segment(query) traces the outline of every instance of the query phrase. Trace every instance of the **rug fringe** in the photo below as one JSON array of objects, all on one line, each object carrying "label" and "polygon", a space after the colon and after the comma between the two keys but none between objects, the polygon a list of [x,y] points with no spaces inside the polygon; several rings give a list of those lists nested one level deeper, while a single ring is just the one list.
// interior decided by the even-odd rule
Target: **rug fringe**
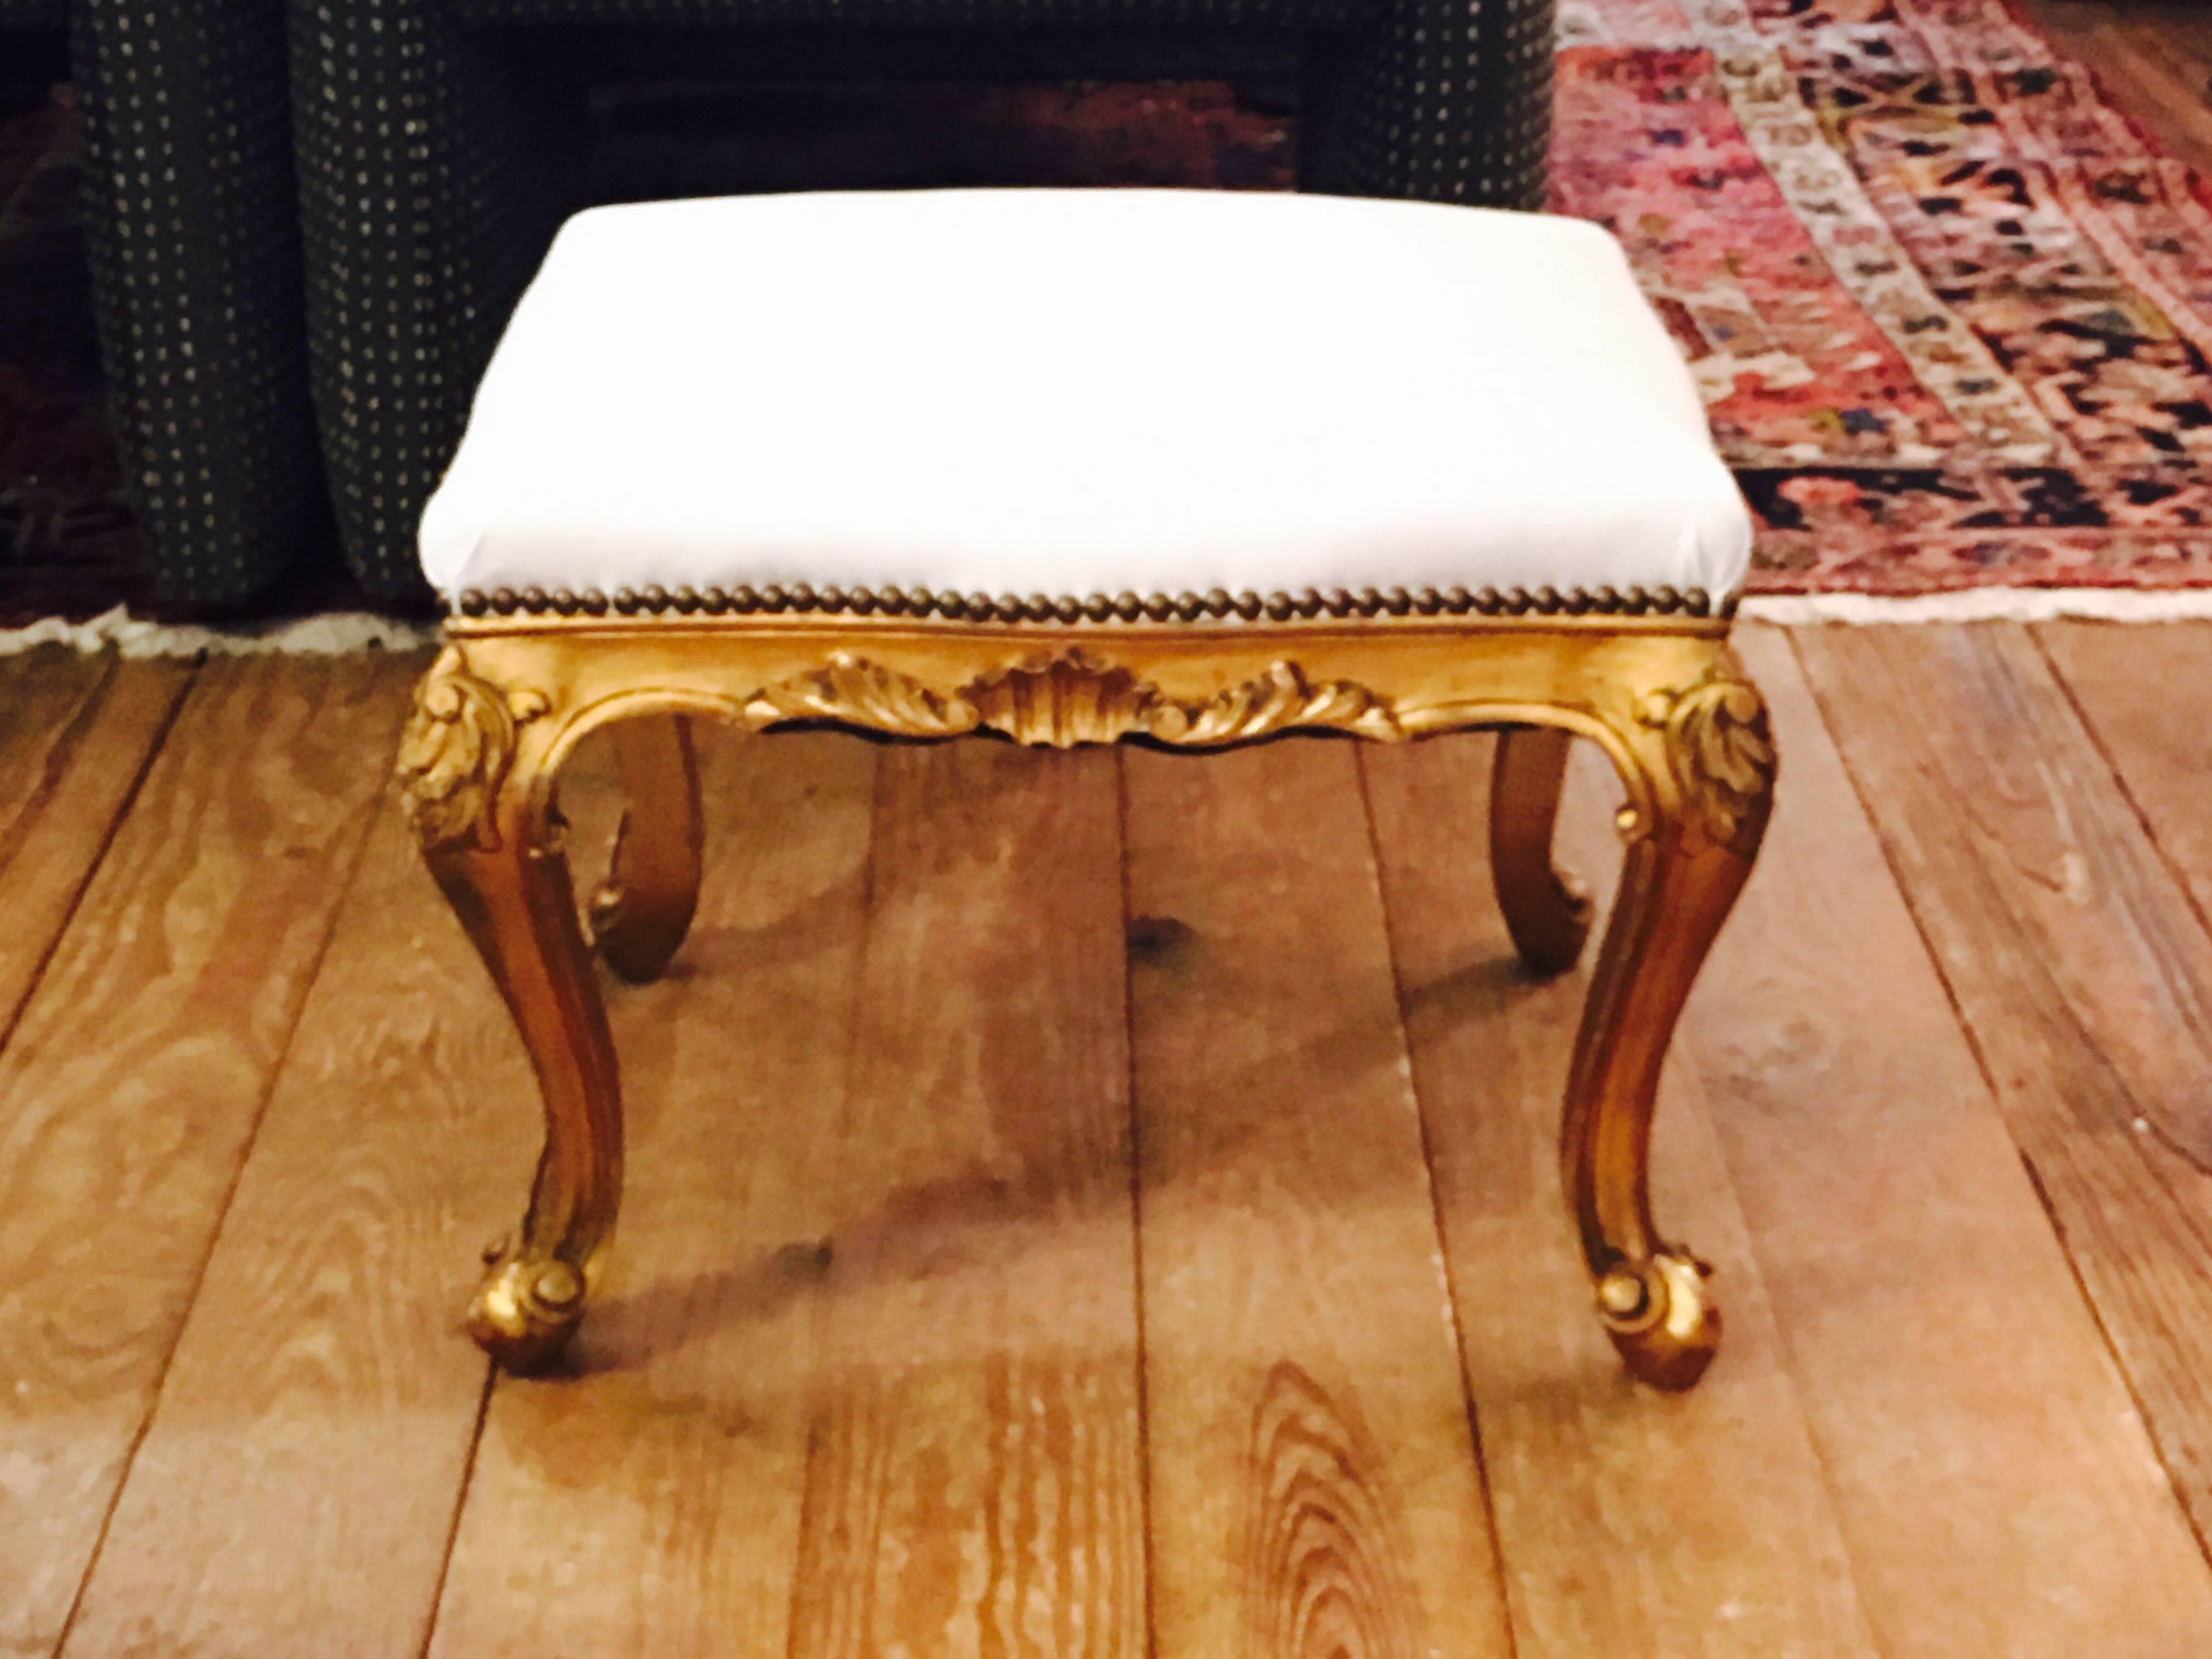
[{"label": "rug fringe", "polygon": [[2032,622],[2069,618],[2146,623],[2212,619],[2212,588],[2157,589],[2096,587],[1984,587],[1930,594],[1897,596],[1853,593],[1772,594],[1747,597],[1740,604],[1740,617],[1782,625],[1874,625],[1984,621]]},{"label": "rug fringe", "polygon": [[336,613],[285,621],[218,628],[164,625],[133,617],[119,605],[86,622],[72,623],[58,617],[44,618],[22,628],[0,630],[0,657],[16,654],[52,643],[89,653],[112,647],[126,659],[262,653],[340,654],[375,648],[406,651],[436,644],[439,629],[366,613]]}]

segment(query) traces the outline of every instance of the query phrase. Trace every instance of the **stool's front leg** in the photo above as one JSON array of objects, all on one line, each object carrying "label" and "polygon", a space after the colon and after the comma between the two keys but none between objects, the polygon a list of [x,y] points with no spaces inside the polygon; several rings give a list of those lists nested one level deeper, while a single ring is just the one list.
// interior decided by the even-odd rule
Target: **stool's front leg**
[{"label": "stool's front leg", "polygon": [[684,938],[695,913],[702,874],[703,830],[699,781],[690,719],[681,715],[664,715],[621,722],[611,732],[626,802],[607,876],[588,905],[592,939],[611,969],[627,981],[641,983],[657,979]]},{"label": "stool's front leg", "polygon": [[1664,1242],[1653,1223],[1648,1195],[1648,1158],[1653,1106],[1663,1056],[1696,975],[1751,869],[1771,811],[1775,757],[1759,695],[1724,654],[1713,674],[1688,688],[1644,696],[1634,727],[1620,732],[1632,793],[1620,823],[1628,845],[1621,883],[1584,1012],[1568,1085],[1561,1146],[1565,1182],[1603,1321],[1633,1375],[1662,1389],[1686,1389],[1700,1377],[1717,1346],[1721,1322],[1703,1286],[1708,1269],[1683,1247]]},{"label": "stool's front leg", "polygon": [[1566,731],[1553,727],[1513,726],[1498,733],[1490,806],[1490,839],[1493,883],[1508,930],[1525,964],[1540,974],[1558,974],[1574,965],[1587,938],[1593,910],[1589,898],[1578,884],[1556,868],[1553,856],[1553,831],[1571,738]]},{"label": "stool's front leg", "polygon": [[545,699],[476,678],[458,650],[449,647],[422,684],[399,763],[405,806],[435,879],[481,953],[512,1014],[535,1070],[544,1108],[547,1136],[520,1235],[487,1249],[488,1273],[470,1310],[469,1329],[478,1343],[509,1370],[528,1371],[556,1355],[580,1319],[596,1258],[614,1222],[621,1181],[622,1124],[616,1057],[592,963],[579,923],[550,788],[541,775],[550,744]]}]

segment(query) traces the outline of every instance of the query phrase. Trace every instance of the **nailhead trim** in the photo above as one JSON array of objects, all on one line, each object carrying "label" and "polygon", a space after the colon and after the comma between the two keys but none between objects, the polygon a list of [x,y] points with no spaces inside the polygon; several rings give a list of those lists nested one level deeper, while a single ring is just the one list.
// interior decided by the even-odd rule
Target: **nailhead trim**
[{"label": "nailhead trim", "polygon": [[1218,588],[1202,596],[1187,592],[1177,595],[999,596],[922,590],[813,587],[803,583],[790,587],[661,588],[546,592],[538,588],[465,591],[447,610],[460,616],[659,614],[748,615],[790,611],[1012,622],[1200,621],[1235,615],[1244,620],[1391,616],[1665,615],[1731,617],[1736,607],[1733,596],[1716,612],[1703,588],[1523,588],[1374,589],[1229,593]]}]

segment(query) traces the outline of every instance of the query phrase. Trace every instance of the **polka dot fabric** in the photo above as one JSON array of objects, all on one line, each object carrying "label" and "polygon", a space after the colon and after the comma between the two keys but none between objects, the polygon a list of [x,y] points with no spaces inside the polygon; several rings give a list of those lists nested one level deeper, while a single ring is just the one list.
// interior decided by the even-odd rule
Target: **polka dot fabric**
[{"label": "polka dot fabric", "polygon": [[1553,0],[289,0],[294,117],[306,251],[313,397],[346,554],[366,589],[386,603],[427,604],[416,538],[422,510],[459,442],[477,380],[562,220],[581,203],[584,89],[550,70],[526,30],[477,25],[824,23],[994,27],[1092,25],[1314,29],[1315,83],[1327,106],[1301,173],[1310,186],[1328,191],[1534,209],[1541,203],[1548,121]]},{"label": "polka dot fabric", "polygon": [[275,95],[286,70],[282,14],[261,0],[74,0],[72,74],[87,107],[89,150],[83,205],[111,410],[132,501],[153,551],[158,593],[182,607],[217,611],[247,599],[277,576],[314,532],[325,494],[308,398],[303,285],[288,107]]}]

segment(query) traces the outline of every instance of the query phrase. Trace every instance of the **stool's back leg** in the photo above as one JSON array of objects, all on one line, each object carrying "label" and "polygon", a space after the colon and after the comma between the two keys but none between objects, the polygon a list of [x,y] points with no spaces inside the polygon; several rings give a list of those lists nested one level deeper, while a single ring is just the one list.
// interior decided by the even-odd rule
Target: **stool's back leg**
[{"label": "stool's back leg", "polygon": [[1592,907],[1587,893],[1553,863],[1553,836],[1571,737],[1565,730],[1552,727],[1514,726],[1503,729],[1498,735],[1491,800],[1490,844],[1493,884],[1509,932],[1524,963],[1538,973],[1556,974],[1571,967],[1578,957],[1590,927]]},{"label": "stool's back leg", "polygon": [[544,700],[492,685],[471,675],[459,652],[449,647],[422,684],[400,763],[406,805],[432,873],[482,956],[509,1009],[538,1077],[547,1135],[520,1235],[487,1250],[488,1272],[471,1306],[468,1327],[477,1341],[509,1370],[531,1370],[556,1354],[580,1321],[598,1255],[614,1223],[621,1182],[622,1121],[617,1062],[593,963],[580,926],[550,788],[541,773],[550,750]]},{"label": "stool's back leg", "polygon": [[1702,1375],[1718,1343],[1720,1321],[1702,1285],[1707,1269],[1684,1248],[1664,1241],[1653,1222],[1648,1195],[1648,1157],[1654,1099],[1667,1047],[1693,981],[1753,866],[1771,809],[1774,763],[1763,709],[1755,689],[1724,672],[1685,691],[1647,699],[1643,725],[1620,736],[1643,770],[1621,821],[1629,842],[1620,889],[1595,969],[1571,1070],[1563,1126],[1563,1173],[1603,1321],[1632,1373],[1660,1388],[1686,1389]]},{"label": "stool's back leg", "polygon": [[621,722],[612,728],[617,769],[626,799],[607,878],[593,893],[588,908],[592,940],[611,970],[624,980],[638,984],[657,979],[682,942],[695,914],[702,874],[703,833],[699,780],[690,718],[683,715],[662,715]]}]

